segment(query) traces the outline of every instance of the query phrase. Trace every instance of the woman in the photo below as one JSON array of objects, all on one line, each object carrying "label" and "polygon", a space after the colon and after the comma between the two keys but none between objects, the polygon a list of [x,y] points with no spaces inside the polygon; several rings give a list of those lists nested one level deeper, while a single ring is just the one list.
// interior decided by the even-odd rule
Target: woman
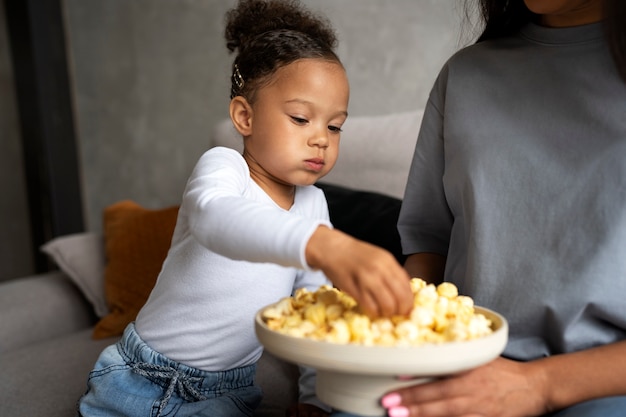
[{"label": "woman", "polygon": [[625,1],[580,0],[481,0],[480,7],[486,26],[477,43],[456,53],[443,68],[430,95],[415,152],[398,225],[409,274],[432,282],[451,281],[479,304],[502,313],[510,323],[510,339],[502,358],[472,371],[435,382],[388,393],[381,401],[390,416],[541,416],[617,416],[626,413],[626,142],[626,10]]}]

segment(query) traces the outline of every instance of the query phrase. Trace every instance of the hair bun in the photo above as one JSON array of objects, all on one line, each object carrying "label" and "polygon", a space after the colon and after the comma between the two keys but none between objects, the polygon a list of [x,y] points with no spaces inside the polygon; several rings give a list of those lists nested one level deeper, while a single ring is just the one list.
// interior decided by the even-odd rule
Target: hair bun
[{"label": "hair bun", "polygon": [[281,30],[289,30],[303,33],[333,49],[336,45],[337,39],[331,24],[325,17],[315,14],[301,6],[297,0],[240,0],[235,7],[227,12],[225,17],[226,23],[225,35],[227,48],[230,52],[241,51],[255,38],[261,34],[272,31]]},{"label": "hair bun", "polygon": [[342,64],[334,51],[337,40],[334,30],[325,16],[315,14],[300,5],[299,0],[238,0],[237,5],[227,12],[225,18],[226,22],[225,35],[228,51],[236,53],[231,72],[231,97],[242,96],[252,102],[256,90],[265,83],[280,68],[300,59],[321,59]]}]

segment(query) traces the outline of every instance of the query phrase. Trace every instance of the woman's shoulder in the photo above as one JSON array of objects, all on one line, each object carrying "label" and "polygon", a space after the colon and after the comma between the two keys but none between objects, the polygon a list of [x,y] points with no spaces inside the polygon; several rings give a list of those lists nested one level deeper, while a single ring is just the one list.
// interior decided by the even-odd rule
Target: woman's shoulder
[{"label": "woman's shoulder", "polygon": [[443,68],[450,67],[454,68],[461,67],[472,66],[486,59],[490,59],[491,56],[495,57],[504,50],[511,48],[511,42],[515,41],[509,37],[505,39],[491,40],[467,45],[461,48],[451,55],[445,63]]},{"label": "woman's shoulder", "polygon": [[470,87],[472,83],[478,79],[488,81],[502,74],[501,70],[524,67],[528,65],[525,61],[529,54],[524,46],[524,42],[518,35],[505,38],[484,41],[465,46],[458,50],[446,60],[437,76],[435,84],[435,90],[439,90],[445,93],[451,82],[458,88],[460,83],[462,89]]}]

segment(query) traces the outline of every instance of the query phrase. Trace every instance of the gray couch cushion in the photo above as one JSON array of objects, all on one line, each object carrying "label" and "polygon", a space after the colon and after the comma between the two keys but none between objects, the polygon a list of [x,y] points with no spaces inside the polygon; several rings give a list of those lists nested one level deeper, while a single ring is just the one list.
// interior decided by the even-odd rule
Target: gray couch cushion
[{"label": "gray couch cushion", "polygon": [[[31,417],[35,416],[58,417],[75,417],[75,403],[85,391],[88,375],[101,351],[108,345],[117,342],[117,338],[95,340],[91,338],[92,329],[88,328],[83,331],[29,346],[0,355],[0,402],[2,406],[1,415],[15,417]],[[264,393],[263,401],[255,416],[260,417],[283,417],[286,408],[297,401],[297,367],[279,360],[265,352],[258,364],[257,381]]]},{"label": "gray couch cushion", "polygon": [[91,338],[92,328],[85,330],[37,344],[32,344],[21,349],[3,353],[0,357],[0,404],[2,404],[2,415],[17,417],[45,416],[50,417],[75,417],[75,403],[85,390],[88,374],[102,349],[117,340],[113,339],[94,340]]},{"label": "gray couch cushion", "polygon": [[30,344],[72,333],[81,329],[90,328],[95,320],[92,308],[78,289],[64,273],[56,271],[45,274],[4,282],[0,285],[0,353],[14,350]]}]

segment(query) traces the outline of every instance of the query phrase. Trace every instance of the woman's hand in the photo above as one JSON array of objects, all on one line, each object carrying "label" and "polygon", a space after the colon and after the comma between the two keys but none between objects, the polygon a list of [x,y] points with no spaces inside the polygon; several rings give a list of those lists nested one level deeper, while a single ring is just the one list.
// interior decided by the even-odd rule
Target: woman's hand
[{"label": "woman's hand", "polygon": [[439,416],[490,417],[507,417],[538,416],[586,401],[603,397],[626,395],[626,341],[613,343],[571,353],[550,356],[529,362],[520,362],[499,358],[485,365],[462,374],[421,385],[397,390],[384,396],[381,401],[391,417],[435,417]]},{"label": "woman's hand", "polygon": [[381,402],[390,417],[495,417],[509,417],[538,416],[546,413],[545,382],[541,372],[531,363],[522,363],[502,358],[498,358],[488,364],[461,374],[424,384],[397,390],[384,396]]},{"label": "woman's hand", "polygon": [[338,230],[320,226],[310,239],[306,249],[306,256],[308,264],[313,268],[321,269],[336,286],[350,295],[356,300],[365,313],[373,317],[380,316],[405,315],[409,313],[413,306],[413,297],[409,282],[410,278],[404,268],[399,264],[391,253],[379,247],[354,238]]}]

